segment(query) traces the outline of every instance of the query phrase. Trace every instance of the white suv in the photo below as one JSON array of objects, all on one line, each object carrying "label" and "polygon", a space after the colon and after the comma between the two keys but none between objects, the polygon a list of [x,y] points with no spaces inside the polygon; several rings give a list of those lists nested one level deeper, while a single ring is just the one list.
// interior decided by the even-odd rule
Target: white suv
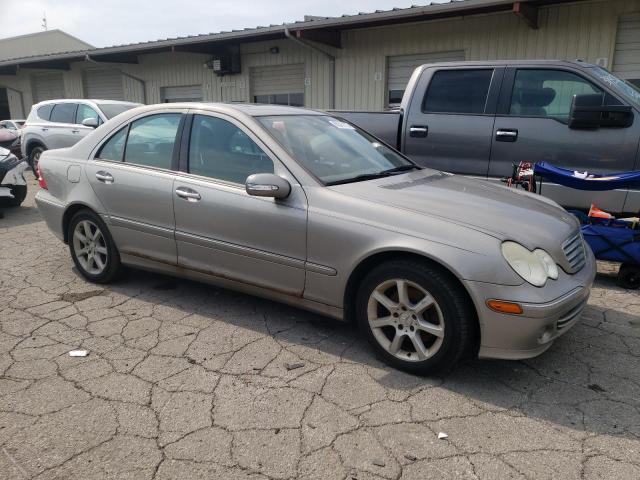
[{"label": "white suv", "polygon": [[22,153],[35,173],[40,156],[44,150],[69,147],[73,145],[95,128],[106,121],[123,112],[141,105],[137,103],[107,100],[63,99],[43,101],[33,106],[22,131]]}]

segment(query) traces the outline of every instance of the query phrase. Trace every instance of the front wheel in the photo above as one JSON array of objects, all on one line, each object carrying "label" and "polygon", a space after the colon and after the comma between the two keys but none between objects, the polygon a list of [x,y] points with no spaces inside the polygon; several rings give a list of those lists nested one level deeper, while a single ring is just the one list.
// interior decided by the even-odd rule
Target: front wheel
[{"label": "front wheel", "polygon": [[416,374],[429,374],[453,368],[463,355],[471,352],[477,323],[475,312],[463,290],[450,275],[430,265],[411,261],[399,260],[385,263],[372,270],[364,279],[358,292],[356,310],[359,326],[380,357],[394,367]]},{"label": "front wheel", "polygon": [[621,287],[627,289],[638,289],[640,286],[640,266],[634,264],[628,263],[623,263],[620,268],[618,274],[617,280],[617,284]]},{"label": "front wheel", "polygon": [[36,146],[31,151],[28,158],[28,162],[33,172],[36,177],[38,176],[37,170],[40,157],[45,150],[44,147]]},{"label": "front wheel", "polygon": [[98,215],[88,210],[82,210],[74,215],[69,223],[68,240],[71,255],[75,265],[84,278],[95,283],[108,283],[116,279],[122,269],[118,251],[107,227]]}]

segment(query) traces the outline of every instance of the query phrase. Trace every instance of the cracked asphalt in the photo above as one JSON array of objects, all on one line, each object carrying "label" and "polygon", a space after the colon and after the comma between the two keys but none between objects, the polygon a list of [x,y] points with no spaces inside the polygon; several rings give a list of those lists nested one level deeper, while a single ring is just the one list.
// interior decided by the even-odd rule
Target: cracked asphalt
[{"label": "cracked asphalt", "polygon": [[[445,377],[420,378],[397,371],[378,362],[354,327],[264,300],[200,284],[133,270],[117,284],[104,287],[86,283],[74,272],[67,248],[51,235],[33,205],[34,183],[23,208],[6,210],[0,228],[0,478],[5,479],[201,479],[428,479],[432,478],[497,479],[640,479],[640,295],[616,288],[610,265],[603,265],[583,320],[541,357],[523,362],[473,361]],[[69,358],[68,351],[80,348],[90,351],[86,358]],[[449,437],[438,440],[440,431]]]}]

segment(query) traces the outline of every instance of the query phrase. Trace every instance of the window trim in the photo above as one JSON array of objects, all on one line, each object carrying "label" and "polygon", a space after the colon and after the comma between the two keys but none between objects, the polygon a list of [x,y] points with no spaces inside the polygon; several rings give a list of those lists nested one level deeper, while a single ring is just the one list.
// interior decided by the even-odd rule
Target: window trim
[{"label": "window trim", "polygon": [[[428,80],[428,83],[420,102],[420,113],[427,115],[453,115],[476,116],[494,116],[496,113],[496,106],[503,78],[504,68],[497,66],[488,66],[475,65],[471,66],[444,68],[438,68],[433,70]],[[446,71],[478,71],[481,70],[488,70],[492,72],[485,102],[484,110],[482,113],[466,112],[433,112],[425,109],[427,97],[433,85],[432,81],[438,73]]]},{"label": "window trim", "polygon": [[191,140],[191,133],[194,120],[196,115],[213,117],[231,123],[248,136],[267,156],[272,162],[274,166],[274,173],[278,175],[278,166],[287,171],[290,176],[295,179],[294,175],[287,167],[261,139],[247,125],[235,118],[219,112],[215,112],[200,110],[190,110],[185,121],[185,126],[182,139],[181,148],[181,153],[179,163],[179,173],[189,178],[205,181],[215,184],[238,189],[245,191],[245,184],[232,182],[227,180],[204,176],[189,172],[189,155]]}]

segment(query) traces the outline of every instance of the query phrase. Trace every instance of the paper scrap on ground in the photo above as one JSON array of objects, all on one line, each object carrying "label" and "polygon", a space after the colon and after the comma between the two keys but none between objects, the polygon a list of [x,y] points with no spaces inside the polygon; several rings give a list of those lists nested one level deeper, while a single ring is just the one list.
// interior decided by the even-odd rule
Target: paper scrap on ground
[{"label": "paper scrap on ground", "polygon": [[443,432],[439,432],[438,437],[438,439],[444,439],[448,438],[448,434],[447,434]]},{"label": "paper scrap on ground", "polygon": [[85,357],[87,356],[89,352],[86,350],[73,350],[69,352],[69,356],[74,357]]}]

